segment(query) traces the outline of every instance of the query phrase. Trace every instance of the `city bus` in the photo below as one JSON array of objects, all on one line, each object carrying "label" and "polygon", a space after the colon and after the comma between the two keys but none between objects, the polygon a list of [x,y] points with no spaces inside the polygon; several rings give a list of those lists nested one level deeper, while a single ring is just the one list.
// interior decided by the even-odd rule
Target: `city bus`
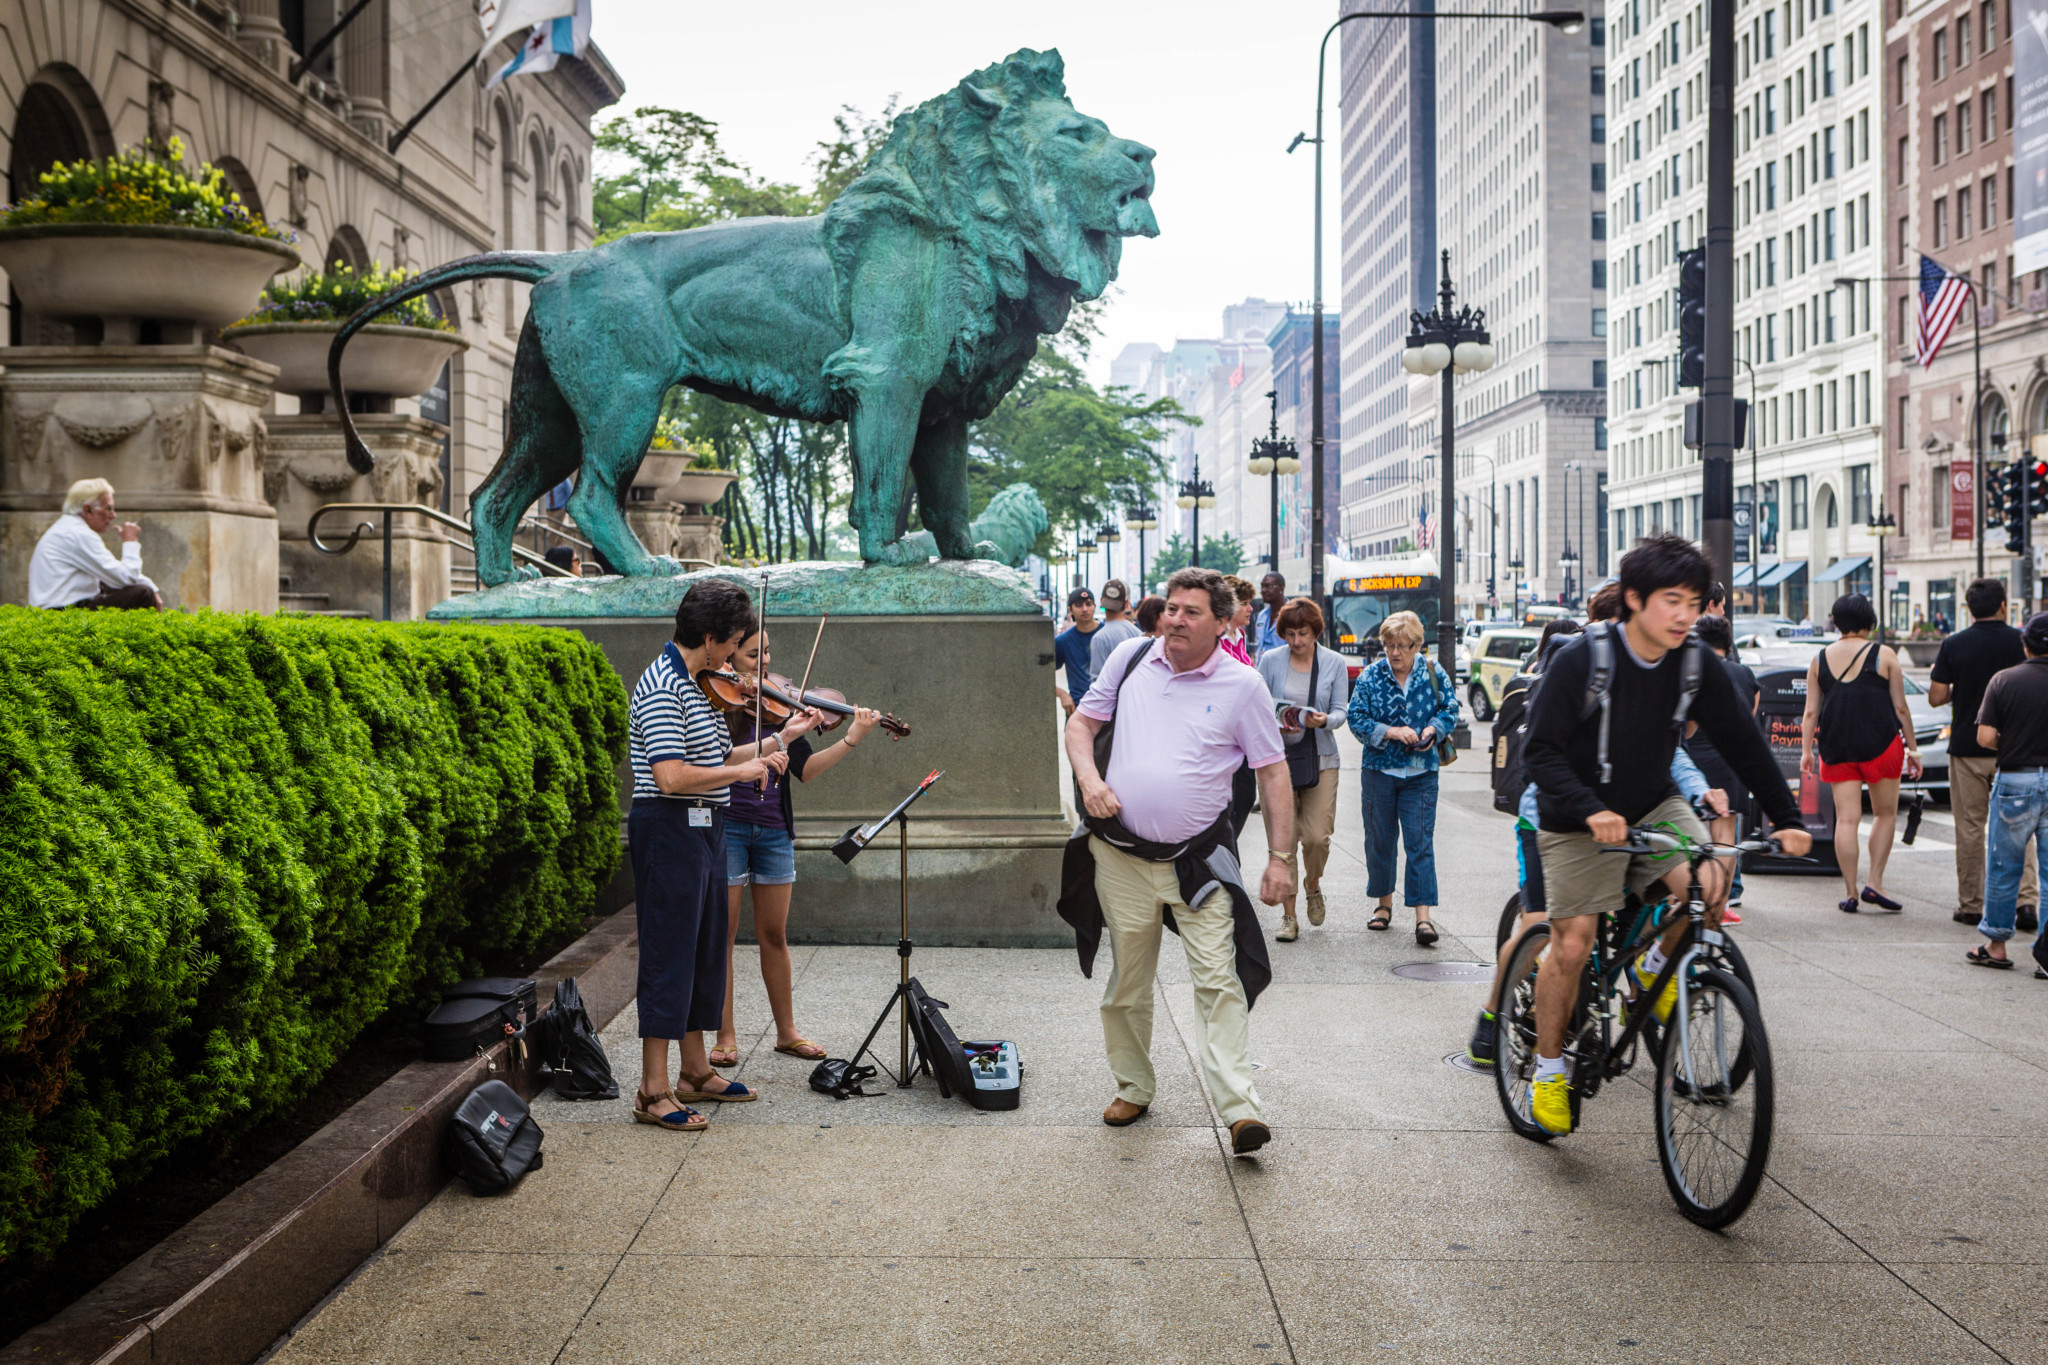
[{"label": "city bus", "polygon": [[1328,588],[1325,605],[1330,644],[1346,657],[1354,682],[1363,667],[1379,654],[1378,630],[1388,616],[1404,610],[1414,612],[1423,624],[1426,648],[1434,658],[1440,614],[1440,586],[1437,561],[1431,554],[1421,553],[1405,557],[1350,561],[1330,557],[1326,560],[1325,575]]}]

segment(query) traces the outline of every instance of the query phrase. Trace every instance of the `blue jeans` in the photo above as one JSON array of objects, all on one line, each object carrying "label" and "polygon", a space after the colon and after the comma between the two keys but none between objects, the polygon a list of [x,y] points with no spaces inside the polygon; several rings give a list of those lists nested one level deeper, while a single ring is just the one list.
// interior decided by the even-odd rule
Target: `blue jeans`
[{"label": "blue jeans", "polygon": [[1399,778],[1369,768],[1362,770],[1362,800],[1368,868],[1368,895],[1378,898],[1393,895],[1398,841],[1406,851],[1405,902],[1408,907],[1439,905],[1433,841],[1439,775],[1435,771]]},{"label": "blue jeans", "polygon": [[2028,842],[2036,842],[2037,859],[2048,859],[2048,773],[1998,773],[1993,781],[1987,830],[1988,862],[1983,917],[1978,929],[1988,938],[2000,942],[2013,938],[2019,886]]}]

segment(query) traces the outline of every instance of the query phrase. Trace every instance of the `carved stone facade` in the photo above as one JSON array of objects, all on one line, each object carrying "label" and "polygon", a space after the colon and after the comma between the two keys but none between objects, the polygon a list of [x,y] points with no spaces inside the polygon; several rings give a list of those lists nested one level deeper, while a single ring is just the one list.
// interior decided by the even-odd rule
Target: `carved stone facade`
[{"label": "carved stone facade", "polygon": [[[379,513],[332,513],[318,526],[322,543],[337,548],[359,522],[373,525],[353,548],[339,556],[320,553],[309,544],[308,529],[313,512],[332,503],[437,503],[442,481],[438,463],[443,427],[419,418],[396,414],[358,414],[354,420],[375,461],[370,474],[358,474],[346,461],[339,423],[331,414],[279,416],[271,421],[268,457],[264,467],[265,494],[278,513],[279,569],[295,594],[314,591],[328,595],[327,608],[382,615],[382,519]],[[426,517],[400,514],[394,518],[392,534],[392,618],[419,619],[448,593],[451,542],[442,529]]]},{"label": "carved stone facade", "polygon": [[[0,0],[0,43],[13,57],[0,72],[0,129],[9,137],[9,174],[18,195],[53,163],[181,138],[189,161],[218,164],[246,204],[295,231],[304,262],[421,267],[492,249],[561,250],[591,242],[591,121],[624,90],[599,50],[485,92],[481,77],[465,78],[393,155],[388,137],[474,55],[479,32],[436,0],[372,0],[324,56],[293,80],[291,65],[350,6],[257,0]],[[498,458],[525,286],[492,286],[434,299],[473,344],[449,365],[447,452],[435,441],[436,497],[456,516]],[[56,488],[97,469],[74,455],[120,445],[117,429],[141,417],[141,408],[102,392],[89,425],[71,412],[7,412],[0,489]],[[15,312],[6,339],[13,346],[66,346],[99,340],[93,328]],[[154,449],[213,440],[211,419],[188,410],[184,434],[156,395],[149,395],[147,443]],[[165,471],[145,464],[114,476],[123,513],[149,509],[143,499],[189,492],[151,479]],[[10,543],[0,555],[0,601],[21,601],[27,583]],[[60,464],[28,476],[12,466],[18,447]],[[155,577],[166,561],[152,558],[150,516],[144,516],[145,571]],[[259,407],[291,415],[295,402],[265,397]],[[249,498],[263,499],[263,478],[250,466]],[[135,367],[97,347],[118,375]],[[483,65],[500,66],[511,54],[510,41]],[[237,426],[219,428],[224,460]],[[14,351],[0,351],[0,363],[13,373]],[[418,403],[401,401],[399,414],[417,416]]]},{"label": "carved stone facade", "polygon": [[7,600],[22,601],[34,545],[59,512],[65,491],[78,478],[103,477],[115,484],[121,516],[141,523],[144,571],[159,584],[167,604],[230,611],[273,611],[277,601],[277,513],[264,496],[272,367],[216,346],[135,346],[131,347],[20,347],[8,349],[0,394],[9,421],[0,430],[0,582],[8,585]]}]

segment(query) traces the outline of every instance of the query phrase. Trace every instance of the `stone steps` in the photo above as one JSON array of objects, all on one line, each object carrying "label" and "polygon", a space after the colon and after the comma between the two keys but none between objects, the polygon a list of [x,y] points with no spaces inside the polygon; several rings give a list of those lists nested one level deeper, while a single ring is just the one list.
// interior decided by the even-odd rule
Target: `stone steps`
[{"label": "stone steps", "polygon": [[277,611],[356,619],[370,619],[370,613],[358,610],[334,609],[330,607],[330,595],[323,592],[293,592],[290,578],[280,577]]}]

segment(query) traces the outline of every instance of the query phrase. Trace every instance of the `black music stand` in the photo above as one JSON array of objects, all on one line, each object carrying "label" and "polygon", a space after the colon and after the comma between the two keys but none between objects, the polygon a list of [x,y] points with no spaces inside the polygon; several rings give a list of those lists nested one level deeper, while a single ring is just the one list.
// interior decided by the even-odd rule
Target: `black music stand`
[{"label": "black music stand", "polygon": [[[891,1008],[900,1006],[900,1073],[890,1073],[900,1089],[911,1086],[909,1001],[910,961],[913,949],[909,923],[907,810],[944,774],[935,769],[892,810],[875,821],[849,829],[833,846],[832,853],[847,865],[893,821],[899,827],[899,866],[901,921],[897,950],[899,958],[899,981],[859,1049],[849,1058],[849,1071],[858,1065],[863,1054],[868,1054]],[[877,1056],[876,1065],[889,1072]]]}]

